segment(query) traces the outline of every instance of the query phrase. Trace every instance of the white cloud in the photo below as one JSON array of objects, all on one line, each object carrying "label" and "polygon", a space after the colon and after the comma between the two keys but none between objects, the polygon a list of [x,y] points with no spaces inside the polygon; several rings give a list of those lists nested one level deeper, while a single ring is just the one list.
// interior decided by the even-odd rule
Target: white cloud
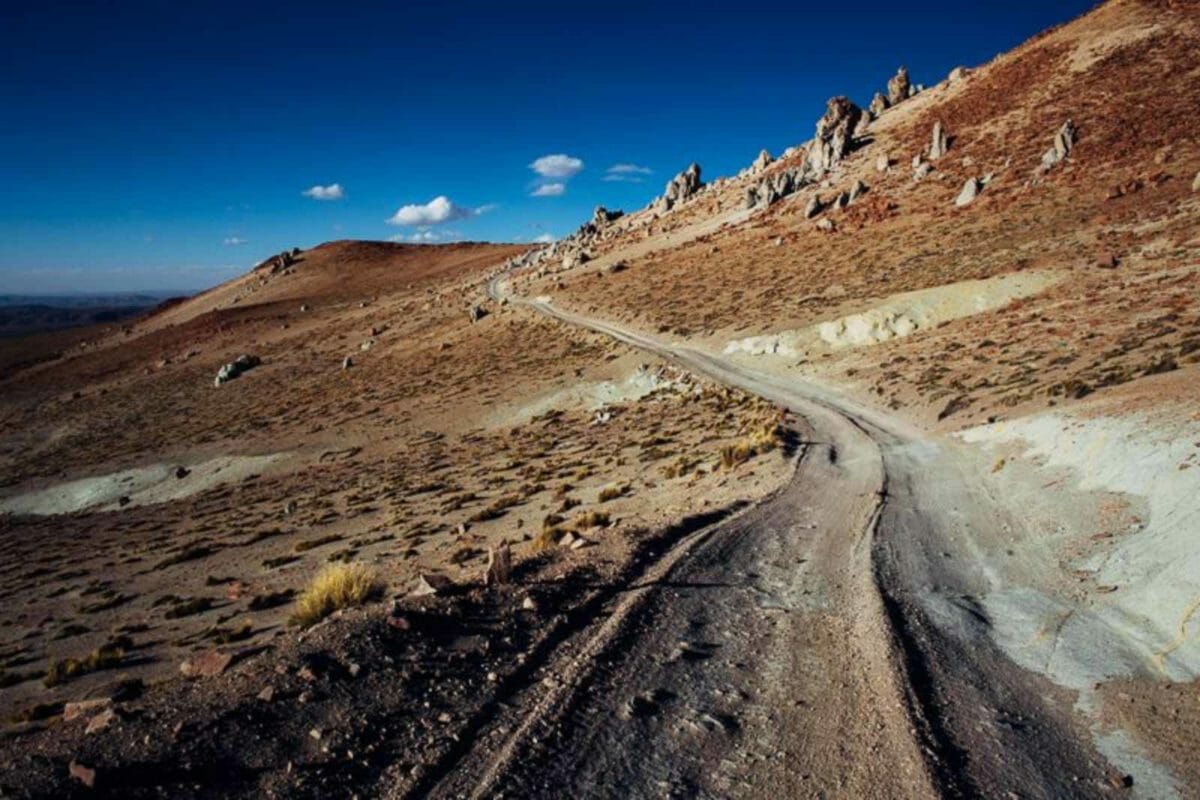
[{"label": "white cloud", "polygon": [[536,197],[553,197],[562,196],[565,192],[565,184],[560,182],[548,183],[539,186],[531,192],[531,196]]},{"label": "white cloud", "polygon": [[389,241],[400,243],[406,242],[424,244],[446,241],[457,240],[461,238],[461,233],[455,230],[444,229],[435,230],[426,226],[418,227],[417,232],[410,234],[396,234],[389,237]]},{"label": "white cloud", "polygon": [[235,236],[224,238],[223,244],[227,246],[237,246],[241,245],[246,244],[246,240],[242,238]]},{"label": "white cloud", "polygon": [[443,195],[435,198],[424,205],[412,204],[401,207],[387,222],[394,225],[414,226],[433,225],[470,217],[491,209],[488,205],[476,210],[457,205]]},{"label": "white cloud", "polygon": [[584,169],[584,163],[581,159],[563,154],[554,154],[539,157],[528,166],[539,175],[546,178],[570,179]]},{"label": "white cloud", "polygon": [[344,189],[338,182],[327,186],[315,185],[308,189],[302,192],[303,196],[318,200],[339,200],[344,198]]},{"label": "white cloud", "polygon": [[643,179],[642,176],[649,175],[653,172],[650,168],[630,163],[620,163],[612,165],[608,168],[602,180],[610,182],[622,182],[641,183]]},{"label": "white cloud", "polygon": [[555,237],[549,233],[543,233],[533,239],[533,242],[538,243],[552,243],[555,241]]}]

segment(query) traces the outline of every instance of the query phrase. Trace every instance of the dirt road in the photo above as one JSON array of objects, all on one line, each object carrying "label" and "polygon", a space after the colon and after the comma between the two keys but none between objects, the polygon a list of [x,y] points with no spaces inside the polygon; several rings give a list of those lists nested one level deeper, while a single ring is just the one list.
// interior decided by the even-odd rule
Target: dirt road
[{"label": "dirt road", "polygon": [[[1003,536],[1023,523],[976,480],[980,466],[960,447],[927,438],[899,421],[857,406],[821,387],[757,372],[724,357],[666,343],[624,328],[511,296],[508,300],[571,324],[590,328],[786,406],[803,417],[810,427],[804,458],[791,484],[765,503],[684,543],[665,557],[660,576],[635,587],[553,663],[434,790],[436,796],[608,797],[612,796],[1091,797],[1111,787],[1114,775],[1070,710],[1071,698],[1008,660],[988,639],[989,619],[974,600],[994,579],[970,555],[979,536]],[[496,278],[488,289],[498,297],[504,288]]]}]

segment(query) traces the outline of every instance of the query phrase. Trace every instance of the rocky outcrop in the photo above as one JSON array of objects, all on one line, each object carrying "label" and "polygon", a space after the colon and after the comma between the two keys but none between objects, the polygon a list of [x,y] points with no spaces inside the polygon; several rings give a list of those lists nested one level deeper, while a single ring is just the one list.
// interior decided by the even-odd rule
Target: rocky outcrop
[{"label": "rocky outcrop", "polygon": [[1067,119],[1055,135],[1053,146],[1042,155],[1042,168],[1050,169],[1065,159],[1074,147],[1077,131],[1072,120]]},{"label": "rocky outcrop", "polygon": [[701,179],[701,167],[696,163],[692,163],[687,169],[677,175],[666,185],[664,194],[656,203],[657,209],[664,212],[670,210],[695,195],[703,186]]},{"label": "rocky outcrop", "polygon": [[935,123],[933,128],[930,148],[928,157],[931,161],[936,160],[945,155],[948,149],[948,139],[943,125],[940,121]]},{"label": "rocky outcrop", "polygon": [[868,187],[860,180],[855,180],[848,195],[848,203],[854,203],[857,199],[868,191]]},{"label": "rocky outcrop", "polygon": [[893,106],[908,98],[912,92],[912,87],[906,67],[901,66],[895,75],[888,81],[887,88],[887,98],[889,105]]},{"label": "rocky outcrop", "polygon": [[766,169],[774,160],[767,150],[763,149],[752,163],[751,168],[752,173],[760,172]]},{"label": "rocky outcrop", "polygon": [[481,305],[477,304],[470,306],[468,313],[471,324],[475,324],[488,315],[489,312]]},{"label": "rocky outcrop", "polygon": [[624,216],[624,212],[620,210],[614,210],[610,211],[601,205],[595,208],[590,223],[594,228],[599,229]]},{"label": "rocky outcrop", "polygon": [[812,172],[818,177],[834,167],[852,150],[855,131],[863,116],[862,109],[845,97],[839,96],[830,99],[827,103],[826,112],[817,123],[815,137],[809,148],[807,164]]},{"label": "rocky outcrop", "polygon": [[881,92],[876,92],[868,108],[871,118],[878,119],[889,106],[887,97]]},{"label": "rocky outcrop", "polygon": [[890,168],[891,160],[887,154],[881,154],[876,158],[875,165],[876,171],[881,173],[886,172]]},{"label": "rocky outcrop", "polygon": [[913,180],[919,182],[929,175],[933,168],[930,163],[919,159],[917,159],[914,165],[914,169]]},{"label": "rocky outcrop", "polygon": [[971,72],[967,67],[959,66],[950,71],[948,78],[948,82],[952,83],[957,83],[967,76]]},{"label": "rocky outcrop", "polygon": [[253,355],[243,354],[234,360],[222,366],[218,371],[213,384],[218,387],[228,382],[235,379],[245,372],[261,364],[259,357]]},{"label": "rocky outcrop", "polygon": [[955,207],[963,207],[973,202],[978,196],[983,187],[983,183],[978,179],[970,176],[967,180],[955,201]]}]

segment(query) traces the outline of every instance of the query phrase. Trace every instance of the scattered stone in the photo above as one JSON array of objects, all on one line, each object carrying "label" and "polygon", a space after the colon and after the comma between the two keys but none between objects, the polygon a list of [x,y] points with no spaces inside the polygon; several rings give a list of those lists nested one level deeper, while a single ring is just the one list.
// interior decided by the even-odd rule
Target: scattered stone
[{"label": "scattered stone", "polygon": [[483,318],[488,315],[488,311],[480,305],[476,304],[469,307],[469,318],[471,323],[474,324],[478,322]]},{"label": "scattered stone", "polygon": [[615,274],[626,270],[629,266],[623,261],[617,261],[603,268],[606,274]]},{"label": "scattered stone", "polygon": [[821,212],[822,208],[822,205],[819,194],[814,194],[805,208],[804,215],[806,219],[811,219]]},{"label": "scattered stone", "polygon": [[322,737],[322,733],[318,728],[314,728],[309,730],[309,735],[313,740],[319,741]]},{"label": "scattered stone", "polygon": [[1100,254],[1097,260],[1097,266],[1104,269],[1115,269],[1120,263],[1119,259],[1112,251],[1107,251]]},{"label": "scattered stone", "polygon": [[522,609],[529,611],[537,611],[537,606],[536,601],[532,597],[527,595],[524,599],[522,603]]},{"label": "scattered stone", "polygon": [[444,594],[449,591],[454,587],[453,581],[449,578],[443,575],[436,573],[423,573],[419,576],[416,588],[410,594],[413,596],[430,596]]},{"label": "scattered stone", "polygon": [[510,546],[506,541],[494,548],[488,547],[488,559],[484,574],[484,586],[504,585],[511,581],[512,562]]},{"label": "scattered stone", "polygon": [[347,370],[352,367],[354,362],[350,356],[346,356],[342,362],[342,369]]},{"label": "scattered stone", "polygon": [[910,96],[912,92],[909,75],[906,67],[901,66],[895,75],[888,81],[887,88],[887,97],[889,105],[894,106]]},{"label": "scattered stone", "polygon": [[213,677],[223,673],[232,663],[234,658],[232,654],[213,649],[199,654],[183,662],[180,667],[181,673],[187,678]]},{"label": "scattered stone", "polygon": [[928,162],[923,161],[915,166],[913,180],[919,182],[928,176],[933,169],[932,165]]},{"label": "scattered stone", "polygon": [[273,686],[267,686],[258,693],[257,698],[260,701],[269,703],[273,701],[275,694],[275,690]]},{"label": "scattered stone", "polygon": [[569,545],[570,549],[576,550],[581,549],[591,544],[591,541],[585,537],[579,536],[575,536]]},{"label": "scattered stone", "polygon": [[973,202],[977,197],[982,188],[983,184],[975,177],[970,177],[967,180],[955,201],[955,207],[963,207]]},{"label": "scattered stone", "polygon": [[932,139],[929,152],[929,160],[933,161],[938,159],[945,155],[948,149],[948,139],[941,121],[935,123],[932,133]]},{"label": "scattered stone", "polygon": [[833,203],[833,206],[838,209],[844,209],[849,203],[849,195],[845,192],[841,192],[836,197]]},{"label": "scattered stone", "polygon": [[347,671],[351,678],[357,678],[361,674],[362,668],[360,664],[356,662],[352,662],[348,664]]},{"label": "scattered stone", "polygon": [[827,218],[823,218],[816,223],[816,227],[820,230],[827,233],[832,232],[836,229],[836,226],[832,219]]},{"label": "scattered stone", "polygon": [[887,172],[891,164],[891,160],[887,154],[880,154],[875,161],[875,167],[876,171],[882,173]]},{"label": "scattered stone", "polygon": [[848,197],[848,203],[853,203],[861,196],[867,192],[868,188],[862,181],[856,179],[850,190]]},{"label": "scattered stone", "polygon": [[577,538],[575,534],[569,531],[568,531],[558,540],[558,546],[563,547],[572,547],[574,544]]},{"label": "scattered stone", "polygon": [[69,764],[69,777],[88,788],[94,788],[96,777],[96,770],[72,760]]},{"label": "scattered stone", "polygon": [[1200,172],[1197,172],[1192,184],[1192,192],[1200,192]]},{"label": "scattered stone", "polygon": [[243,354],[233,361],[224,365],[219,369],[214,381],[214,385],[218,387],[238,377],[245,372],[257,366],[261,363],[259,358],[253,355]]}]

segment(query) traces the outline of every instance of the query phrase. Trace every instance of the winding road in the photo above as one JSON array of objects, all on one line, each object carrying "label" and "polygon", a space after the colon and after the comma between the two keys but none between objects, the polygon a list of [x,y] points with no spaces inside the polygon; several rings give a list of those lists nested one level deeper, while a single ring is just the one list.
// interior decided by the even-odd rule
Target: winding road
[{"label": "winding road", "polygon": [[771,498],[684,541],[663,557],[657,576],[642,582],[597,620],[570,651],[493,726],[504,745],[473,750],[434,790],[438,797],[1092,797],[1108,786],[1108,763],[1094,750],[1088,730],[1071,712],[1071,699],[1045,680],[1016,666],[989,638],[990,621],[977,600],[997,579],[973,555],[979,536],[1003,536],[1020,529],[1022,516],[990,495],[979,477],[982,466],[961,445],[927,436],[879,410],[863,408],[822,386],[757,370],[729,357],[704,352],[506,293],[503,274],[489,283],[488,294],[568,324],[590,329],[786,407],[806,421],[808,442],[792,480]]}]

